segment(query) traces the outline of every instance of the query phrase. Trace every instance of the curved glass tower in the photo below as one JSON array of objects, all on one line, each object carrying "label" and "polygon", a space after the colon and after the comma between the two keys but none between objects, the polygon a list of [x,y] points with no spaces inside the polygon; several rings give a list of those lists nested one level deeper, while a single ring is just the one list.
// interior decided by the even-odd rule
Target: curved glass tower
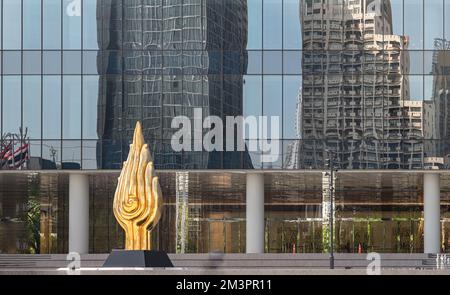
[{"label": "curved glass tower", "polygon": [[[119,168],[127,153],[127,147],[137,120],[142,120],[145,138],[154,145],[150,148],[154,153],[157,167],[165,169],[239,168],[250,167],[248,154],[235,152],[209,152],[195,151],[173,152],[171,146],[171,138],[175,131],[170,124],[175,116],[184,116],[201,124],[206,116],[218,116],[224,120],[228,116],[243,116],[243,76],[247,67],[247,1],[160,0],[126,1],[114,0],[99,2],[99,24],[100,48],[98,59],[101,72],[98,133],[102,140],[99,149],[102,168]],[[192,146],[203,143],[194,142],[195,136],[193,136]],[[203,132],[198,130],[192,132]]]}]

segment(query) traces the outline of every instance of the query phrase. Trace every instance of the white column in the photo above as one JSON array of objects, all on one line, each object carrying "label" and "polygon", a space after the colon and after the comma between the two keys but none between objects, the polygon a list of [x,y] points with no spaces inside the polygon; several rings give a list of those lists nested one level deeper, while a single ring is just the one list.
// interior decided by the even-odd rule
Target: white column
[{"label": "white column", "polygon": [[436,254],[441,252],[440,237],[441,224],[440,223],[440,175],[436,173],[425,173],[424,176],[424,245],[424,253]]},{"label": "white column", "polygon": [[78,174],[70,174],[69,179],[69,252],[76,252],[80,254],[87,254],[89,250],[89,179],[88,175]]},{"label": "white column", "polygon": [[246,176],[246,253],[264,253],[264,229],[265,225],[264,216],[264,173],[248,173]]}]

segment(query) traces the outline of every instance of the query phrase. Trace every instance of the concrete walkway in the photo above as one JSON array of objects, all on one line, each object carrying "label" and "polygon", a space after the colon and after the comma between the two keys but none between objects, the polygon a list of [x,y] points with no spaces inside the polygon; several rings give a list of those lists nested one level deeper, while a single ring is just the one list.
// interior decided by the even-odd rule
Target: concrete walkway
[{"label": "concrete walkway", "polygon": [[[223,254],[212,253],[208,254],[168,254],[175,267],[166,269],[136,268],[132,269],[128,268],[101,268],[108,254],[96,254],[80,255],[81,274],[90,275],[128,274],[145,275],[278,275],[315,275],[320,274],[325,275],[329,274],[342,275],[365,275],[372,261],[368,259],[367,254],[335,254],[335,270],[329,270],[329,254]],[[66,254],[18,255],[1,254],[0,259],[0,275],[5,274],[27,275],[31,274],[48,275],[63,275],[68,274],[68,268],[71,261]],[[379,264],[381,268],[381,274],[414,275],[442,274],[450,275],[450,258],[444,263],[434,255],[424,254],[380,254]]]},{"label": "concrete walkway", "polygon": [[[149,268],[143,269],[136,269],[126,268],[122,269],[88,268],[81,268],[80,275],[182,275],[200,275],[215,276],[238,275],[249,276],[272,275],[325,275],[367,275],[366,270],[358,269],[351,269],[347,270],[343,269],[332,270],[326,269],[278,269],[274,268],[260,269],[207,269],[190,269],[186,268],[182,269],[177,268],[171,269],[153,269]],[[1,269],[0,275],[68,275],[67,269],[57,269],[53,270],[47,269]],[[383,269],[380,275],[450,275],[450,270],[428,270],[406,269]]]}]

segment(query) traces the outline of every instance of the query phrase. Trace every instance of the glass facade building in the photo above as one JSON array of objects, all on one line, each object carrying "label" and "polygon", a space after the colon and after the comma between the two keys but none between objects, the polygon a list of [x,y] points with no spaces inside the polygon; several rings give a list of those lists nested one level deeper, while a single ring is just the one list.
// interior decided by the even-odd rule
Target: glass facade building
[{"label": "glass facade building", "polygon": [[[371,251],[388,252],[424,252],[424,173],[431,171],[441,174],[441,249],[448,252],[450,245],[449,205],[450,129],[450,0],[0,0],[1,96],[0,119],[1,148],[0,195],[0,253],[63,253],[68,251],[69,182],[71,173],[81,173],[89,178],[89,252],[99,253],[123,246],[123,233],[114,219],[111,206],[119,169],[126,158],[136,121],[142,122],[145,139],[150,144],[166,201],[163,217],[153,238],[160,249],[170,252],[246,252],[246,193],[245,172],[264,172],[265,193],[264,250],[268,252],[326,252],[327,208],[330,204],[328,166],[329,158],[338,170],[335,190],[336,250],[343,252]],[[209,151],[202,142],[212,128],[195,129],[196,121],[201,125],[210,115],[226,121],[226,117],[273,117],[278,119],[267,124],[268,134],[245,132],[239,134],[239,125],[233,125],[233,149]],[[178,129],[173,127],[174,118],[183,116],[192,122],[191,150],[175,151],[172,140]],[[243,151],[236,148],[240,138],[245,144]],[[265,153],[274,153],[270,161],[264,160]],[[256,148],[265,146],[268,139],[272,149]],[[231,141],[227,136],[222,142],[224,146]]]}]

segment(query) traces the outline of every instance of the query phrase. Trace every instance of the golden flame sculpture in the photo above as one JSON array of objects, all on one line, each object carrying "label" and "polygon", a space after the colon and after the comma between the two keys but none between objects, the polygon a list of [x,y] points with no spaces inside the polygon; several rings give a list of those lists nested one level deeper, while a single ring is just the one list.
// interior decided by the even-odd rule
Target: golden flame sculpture
[{"label": "golden flame sculpture", "polygon": [[132,142],[127,160],[124,164],[119,178],[114,198],[113,208],[114,214],[118,222],[125,232],[125,250],[150,250],[151,246],[150,232],[156,226],[159,221],[163,204],[161,191],[158,178],[155,175],[153,162],[148,145],[144,141],[141,124],[137,122]]}]

